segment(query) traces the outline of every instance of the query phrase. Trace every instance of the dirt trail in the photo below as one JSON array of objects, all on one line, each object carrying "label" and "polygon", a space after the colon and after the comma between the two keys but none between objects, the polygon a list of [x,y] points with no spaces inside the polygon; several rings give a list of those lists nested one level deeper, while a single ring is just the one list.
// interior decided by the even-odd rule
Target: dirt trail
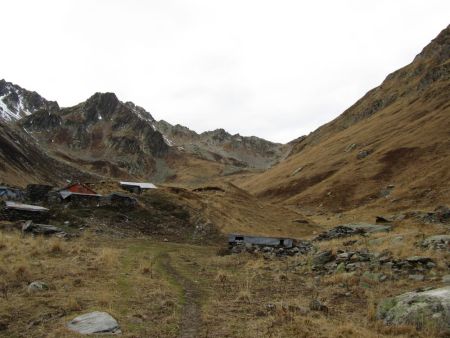
[{"label": "dirt trail", "polygon": [[198,337],[201,326],[201,309],[199,301],[201,294],[201,292],[197,285],[191,280],[182,275],[182,274],[173,267],[169,254],[165,253],[160,257],[165,271],[180,285],[183,290],[183,297],[184,299],[181,317],[181,323],[179,337],[182,338],[193,338]]}]

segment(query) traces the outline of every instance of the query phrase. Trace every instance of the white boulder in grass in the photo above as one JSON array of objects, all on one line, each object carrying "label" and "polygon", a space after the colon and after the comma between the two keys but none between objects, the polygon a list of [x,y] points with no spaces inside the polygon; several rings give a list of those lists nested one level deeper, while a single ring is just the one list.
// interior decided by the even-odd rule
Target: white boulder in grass
[{"label": "white boulder in grass", "polygon": [[121,334],[120,326],[116,320],[109,314],[105,312],[100,312],[96,311],[79,316],[75,318],[66,325],[71,330],[76,332],[80,334]]}]

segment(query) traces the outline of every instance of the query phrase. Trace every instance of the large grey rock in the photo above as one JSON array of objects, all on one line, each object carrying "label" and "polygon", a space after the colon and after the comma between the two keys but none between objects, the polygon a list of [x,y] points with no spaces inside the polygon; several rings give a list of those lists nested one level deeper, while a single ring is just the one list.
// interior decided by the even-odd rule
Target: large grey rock
[{"label": "large grey rock", "polygon": [[328,251],[322,251],[318,253],[315,255],[314,256],[312,261],[313,265],[318,266],[322,266],[327,263],[333,260],[334,258],[334,257],[331,250],[326,250]]},{"label": "large grey rock", "polygon": [[407,324],[414,325],[419,328],[424,327],[429,325],[446,332],[450,330],[450,286],[423,292],[411,292],[387,299],[381,302],[377,309],[377,318],[383,320],[386,325],[392,324],[396,325]]},{"label": "large grey rock", "polygon": [[30,283],[27,288],[28,292],[32,293],[45,291],[50,289],[49,288],[48,285],[44,282],[39,281],[35,281],[31,283]]},{"label": "large grey rock", "polygon": [[121,334],[120,326],[116,320],[109,314],[105,312],[99,312],[95,311],[97,312],[88,313],[77,317],[67,324],[67,327],[71,330],[76,332],[80,334],[97,334],[101,333],[114,334]]}]

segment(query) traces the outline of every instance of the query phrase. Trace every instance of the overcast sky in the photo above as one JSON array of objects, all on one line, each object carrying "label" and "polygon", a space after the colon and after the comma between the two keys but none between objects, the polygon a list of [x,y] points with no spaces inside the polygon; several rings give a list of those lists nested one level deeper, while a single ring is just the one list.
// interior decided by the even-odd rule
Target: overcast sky
[{"label": "overcast sky", "polygon": [[199,132],[219,128],[243,135],[256,135],[273,141],[286,142],[311,131],[340,114],[371,88],[381,83],[387,74],[411,62],[416,54],[450,23],[450,0],[360,0],[356,1],[212,0],[0,0],[1,24],[0,77],[39,93],[48,99],[58,101],[61,106],[69,106],[81,102],[96,92],[114,91],[122,101],[132,101],[150,111],[155,118],[184,125]]}]

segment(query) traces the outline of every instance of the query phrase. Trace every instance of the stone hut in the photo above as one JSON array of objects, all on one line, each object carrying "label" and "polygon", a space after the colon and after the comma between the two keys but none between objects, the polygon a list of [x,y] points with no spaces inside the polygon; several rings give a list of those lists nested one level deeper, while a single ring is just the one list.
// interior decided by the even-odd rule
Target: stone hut
[{"label": "stone hut", "polygon": [[12,201],[6,201],[0,211],[0,219],[11,221],[26,220],[31,220],[34,222],[40,222],[47,223],[49,216],[49,209],[39,206],[20,203]]},{"label": "stone hut", "polygon": [[49,185],[37,184],[28,184],[26,188],[26,196],[27,200],[34,202],[40,201],[44,201],[48,200],[49,194],[49,193],[53,188],[53,187]]},{"label": "stone hut", "polygon": [[273,237],[267,237],[251,235],[233,234],[228,234],[228,240],[229,246],[232,247],[238,245],[247,244],[251,245],[260,246],[279,247],[290,248],[294,246],[294,239],[289,238]]},{"label": "stone hut", "polygon": [[150,189],[157,189],[157,188],[154,184],[150,183],[142,182],[120,182],[120,185],[123,189],[133,193],[140,194],[142,191]]},{"label": "stone hut", "polygon": [[135,208],[137,205],[137,199],[127,195],[120,193],[115,192],[103,197],[103,204],[121,208],[125,207],[126,208]]}]

